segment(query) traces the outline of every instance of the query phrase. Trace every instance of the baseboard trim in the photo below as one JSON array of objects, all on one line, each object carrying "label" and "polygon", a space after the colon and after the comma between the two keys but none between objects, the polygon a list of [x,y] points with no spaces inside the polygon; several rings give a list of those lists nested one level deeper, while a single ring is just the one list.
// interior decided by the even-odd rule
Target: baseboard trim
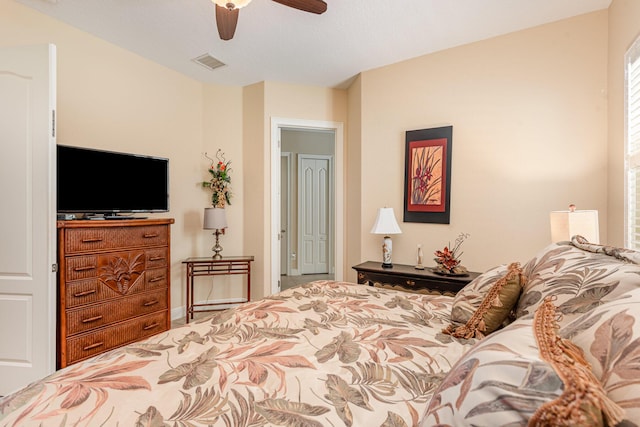
[{"label": "baseboard trim", "polygon": [[[242,298],[231,298],[229,299],[204,301],[196,302],[196,304],[208,304],[211,306],[207,309],[216,310],[221,310],[236,307],[242,303],[247,302]],[[179,307],[174,307],[171,311],[171,320],[174,321],[178,319],[184,318],[186,315],[186,306],[181,306]],[[200,307],[196,307],[197,310]]]}]

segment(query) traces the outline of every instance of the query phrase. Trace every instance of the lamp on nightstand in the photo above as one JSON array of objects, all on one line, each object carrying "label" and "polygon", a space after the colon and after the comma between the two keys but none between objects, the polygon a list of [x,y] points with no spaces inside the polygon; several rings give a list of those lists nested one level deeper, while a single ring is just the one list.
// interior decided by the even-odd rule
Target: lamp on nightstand
[{"label": "lamp on nightstand", "polygon": [[392,268],[392,243],[390,235],[393,234],[398,234],[402,233],[396,221],[393,209],[385,207],[379,209],[375,222],[371,230],[371,234],[380,234],[384,235],[382,249],[383,259],[382,268]]},{"label": "lamp on nightstand", "polygon": [[551,233],[551,238],[552,242],[567,241],[576,235],[580,235],[585,238],[591,243],[599,244],[599,235],[598,210],[576,210],[576,206],[571,204],[568,211],[554,211],[550,213]]},{"label": "lamp on nightstand", "polygon": [[220,259],[223,257],[219,254],[223,249],[219,243],[219,235],[224,233],[225,228],[227,228],[227,222],[225,208],[215,208],[205,208],[204,217],[203,228],[215,230],[214,233],[216,239],[215,244],[212,249],[214,252],[213,259]]}]

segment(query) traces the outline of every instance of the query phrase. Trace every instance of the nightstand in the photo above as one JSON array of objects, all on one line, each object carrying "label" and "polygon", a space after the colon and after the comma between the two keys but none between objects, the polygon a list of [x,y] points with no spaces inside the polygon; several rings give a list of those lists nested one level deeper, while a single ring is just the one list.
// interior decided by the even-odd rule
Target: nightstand
[{"label": "nightstand", "polygon": [[357,271],[357,283],[378,287],[402,290],[416,293],[429,294],[437,294],[453,296],[467,284],[481,274],[477,272],[470,272],[464,276],[447,276],[434,273],[432,268],[426,266],[424,270],[415,269],[413,265],[394,264],[393,268],[382,268],[381,263],[368,261],[352,267]]}]

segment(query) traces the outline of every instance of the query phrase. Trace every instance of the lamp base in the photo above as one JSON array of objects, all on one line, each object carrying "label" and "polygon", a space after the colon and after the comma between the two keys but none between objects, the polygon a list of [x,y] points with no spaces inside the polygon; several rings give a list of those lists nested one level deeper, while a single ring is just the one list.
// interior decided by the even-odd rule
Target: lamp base
[{"label": "lamp base", "polygon": [[393,264],[389,263],[382,263],[382,268],[393,268]]},{"label": "lamp base", "polygon": [[219,242],[219,236],[220,234],[224,234],[223,231],[216,229],[214,234],[216,238],[215,245],[211,248],[214,253],[214,254],[212,258],[217,260],[223,258],[220,254],[223,248],[222,247]]}]

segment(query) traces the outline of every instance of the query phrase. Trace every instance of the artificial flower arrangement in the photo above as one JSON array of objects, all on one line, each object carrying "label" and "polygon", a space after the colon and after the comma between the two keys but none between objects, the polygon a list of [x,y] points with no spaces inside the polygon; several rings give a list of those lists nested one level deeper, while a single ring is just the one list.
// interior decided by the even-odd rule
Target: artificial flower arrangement
[{"label": "artificial flower arrangement", "polygon": [[231,177],[230,174],[231,169],[230,167],[231,161],[227,161],[223,152],[219,148],[216,154],[216,160],[212,159],[205,154],[205,157],[211,161],[211,165],[208,171],[211,176],[210,181],[202,181],[202,187],[211,189],[212,193],[212,206],[218,208],[224,208],[226,204],[231,204],[230,200],[232,195],[230,188]]},{"label": "artificial flower arrangement", "polygon": [[469,237],[469,234],[465,233],[460,233],[458,237],[456,238],[454,246],[450,249],[451,245],[445,246],[443,250],[438,250],[434,253],[436,257],[434,260],[437,265],[433,272],[444,274],[463,275],[468,273],[467,269],[460,265],[462,252],[458,253],[460,248],[465,239]]}]

